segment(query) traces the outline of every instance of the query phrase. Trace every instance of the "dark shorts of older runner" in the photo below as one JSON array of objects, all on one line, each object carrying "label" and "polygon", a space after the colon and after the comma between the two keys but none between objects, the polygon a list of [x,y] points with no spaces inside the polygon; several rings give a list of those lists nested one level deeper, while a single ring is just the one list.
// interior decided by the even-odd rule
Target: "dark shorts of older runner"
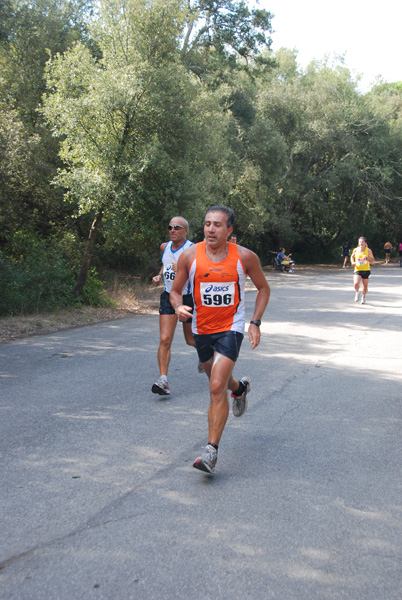
[{"label": "dark shorts of older runner", "polygon": [[[175,311],[173,307],[170,302],[170,294],[164,290],[161,295],[160,301],[159,314],[164,316],[165,314],[170,315],[175,314]],[[193,302],[193,298],[191,294],[183,295],[183,304],[192,308],[194,306]],[[191,323],[192,319],[191,317],[185,322]]]},{"label": "dark shorts of older runner", "polygon": [[194,334],[195,343],[199,359],[202,362],[206,362],[212,358],[215,352],[216,352],[230,359],[235,363],[238,357],[244,336],[243,334],[235,331],[226,331],[212,334]]}]

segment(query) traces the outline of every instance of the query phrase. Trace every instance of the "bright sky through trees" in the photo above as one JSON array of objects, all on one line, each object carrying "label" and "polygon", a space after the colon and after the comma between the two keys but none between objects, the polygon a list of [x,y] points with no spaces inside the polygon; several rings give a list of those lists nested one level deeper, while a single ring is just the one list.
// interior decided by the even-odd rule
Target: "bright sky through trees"
[{"label": "bright sky through trees", "polygon": [[359,88],[364,92],[368,90],[379,74],[387,82],[402,81],[402,63],[401,59],[402,41],[401,29],[402,19],[402,3],[394,0],[338,0],[334,2],[325,2],[321,0],[260,0],[259,6],[276,15],[272,22],[274,31],[272,49],[276,52],[281,46],[298,49],[298,62],[303,68],[313,59],[323,59],[326,54],[344,56],[345,64],[355,75],[363,75]]}]

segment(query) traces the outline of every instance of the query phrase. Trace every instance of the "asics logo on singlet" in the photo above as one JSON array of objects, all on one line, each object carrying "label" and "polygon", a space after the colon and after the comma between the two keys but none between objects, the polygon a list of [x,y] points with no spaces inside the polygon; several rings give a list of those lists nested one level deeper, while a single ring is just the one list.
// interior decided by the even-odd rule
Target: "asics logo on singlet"
[{"label": "asics logo on singlet", "polygon": [[212,291],[215,292],[225,292],[229,290],[229,286],[218,286],[210,285],[205,289],[205,293],[208,293]]}]

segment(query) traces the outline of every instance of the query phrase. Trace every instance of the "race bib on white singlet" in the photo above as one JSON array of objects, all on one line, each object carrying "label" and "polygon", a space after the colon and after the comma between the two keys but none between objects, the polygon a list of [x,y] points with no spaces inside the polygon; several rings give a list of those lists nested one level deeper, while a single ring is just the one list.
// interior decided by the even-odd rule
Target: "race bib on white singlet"
[{"label": "race bib on white singlet", "polygon": [[211,282],[206,283],[204,282],[200,284],[201,300],[203,306],[215,307],[230,306],[234,304],[235,292],[235,282],[229,282],[225,283],[219,282],[215,283]]},{"label": "race bib on white singlet", "polygon": [[356,256],[358,257],[357,258],[356,262],[358,266],[362,266],[367,264],[367,256],[364,254],[360,254]]},{"label": "race bib on white singlet", "polygon": [[166,281],[171,280],[169,281],[174,281],[176,274],[174,270],[173,269],[173,265],[169,265],[165,267],[163,275]]}]

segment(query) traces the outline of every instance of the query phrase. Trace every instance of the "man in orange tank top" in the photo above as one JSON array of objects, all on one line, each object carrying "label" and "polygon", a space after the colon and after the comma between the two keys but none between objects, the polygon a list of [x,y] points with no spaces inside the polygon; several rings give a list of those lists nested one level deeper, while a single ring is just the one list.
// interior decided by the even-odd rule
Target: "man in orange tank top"
[{"label": "man in orange tank top", "polygon": [[198,469],[210,473],[215,471],[218,447],[229,413],[229,402],[227,389],[231,390],[233,414],[238,417],[243,415],[247,407],[247,395],[251,386],[250,377],[244,377],[238,380],[233,377],[232,372],[239,353],[244,334],[245,316],[245,302],[244,295],[245,281],[248,275],[257,289],[254,312],[248,328],[248,336],[252,350],[260,343],[260,326],[262,317],[270,296],[270,289],[256,254],[250,250],[228,241],[233,231],[234,211],[226,206],[213,206],[206,212],[204,223],[205,240],[186,249],[179,258],[176,275],[170,296],[172,304],[180,321],[185,322],[191,315],[191,309],[182,302],[182,288],[186,281],[190,280],[194,302],[192,328],[199,358],[209,379],[210,405],[208,415],[209,432],[208,443],[201,457],[196,459],[193,466]]}]

